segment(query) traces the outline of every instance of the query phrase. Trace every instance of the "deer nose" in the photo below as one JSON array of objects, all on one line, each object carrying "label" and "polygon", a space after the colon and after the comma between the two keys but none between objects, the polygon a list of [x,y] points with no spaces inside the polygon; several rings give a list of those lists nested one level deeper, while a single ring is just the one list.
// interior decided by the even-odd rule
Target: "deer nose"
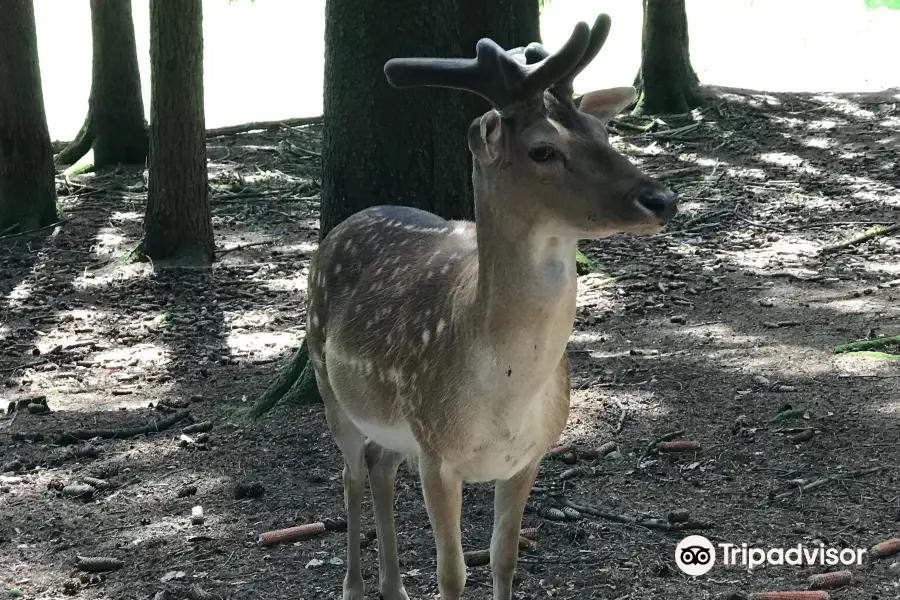
[{"label": "deer nose", "polygon": [[674,217],[677,212],[677,194],[669,189],[661,190],[649,190],[638,196],[637,201],[641,206],[662,220],[667,221]]}]

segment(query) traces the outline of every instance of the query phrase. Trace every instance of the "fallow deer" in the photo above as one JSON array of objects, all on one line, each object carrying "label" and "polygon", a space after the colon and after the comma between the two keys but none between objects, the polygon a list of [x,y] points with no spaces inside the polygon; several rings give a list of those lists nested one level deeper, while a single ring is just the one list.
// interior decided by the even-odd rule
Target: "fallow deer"
[{"label": "fallow deer", "polygon": [[580,21],[563,47],[552,55],[538,43],[506,51],[486,37],[478,42],[474,59],[396,58],[385,63],[384,74],[394,87],[432,86],[461,89],[481,95],[494,107],[468,127],[468,144],[474,158],[475,223],[447,220],[419,209],[379,205],[351,215],[324,238],[309,268],[307,342],[329,427],[344,459],[343,479],[348,529],[347,569],[343,584],[344,600],[361,600],[365,596],[360,563],[361,504],[368,472],[373,497],[380,561],[380,590],[384,600],[408,600],[398,562],[393,500],[396,473],[405,456],[416,456],[425,503],[436,545],[438,589],[443,600],[459,600],[466,580],[460,529],[462,483],[495,481],[494,522],[490,552],[494,600],[510,600],[523,512],[543,455],[563,431],[570,408],[570,365],[565,351],[576,309],[576,246],[578,239],[597,239],[617,233],[651,234],[659,231],[677,212],[676,195],[640,170],[610,146],[605,124],[635,99],[633,87],[598,90],[574,98],[572,81],[598,53],[609,32],[611,20],[605,13],[591,27]]}]

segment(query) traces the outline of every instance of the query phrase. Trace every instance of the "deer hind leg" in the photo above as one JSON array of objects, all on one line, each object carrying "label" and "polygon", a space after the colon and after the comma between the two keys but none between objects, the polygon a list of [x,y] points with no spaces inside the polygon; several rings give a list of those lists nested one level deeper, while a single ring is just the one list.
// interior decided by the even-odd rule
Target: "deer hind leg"
[{"label": "deer hind leg", "polygon": [[336,402],[333,392],[324,378],[317,375],[320,392],[324,400],[326,417],[330,430],[344,458],[343,481],[345,505],[347,516],[347,569],[343,585],[343,600],[364,600],[364,584],[361,570],[360,553],[360,541],[362,502],[365,492],[366,475],[365,456],[365,437]]},{"label": "deer hind leg", "polygon": [[462,551],[460,525],[462,496],[462,478],[451,470],[442,470],[440,459],[423,455],[420,459],[419,464],[424,498],[436,545],[437,565],[437,582],[441,600],[459,600],[466,582],[466,570]]},{"label": "deer hind leg", "polygon": [[397,541],[394,517],[394,496],[396,473],[404,458],[403,454],[385,448],[370,440],[366,444],[365,453],[373,499],[378,545],[380,584],[381,596],[383,600],[410,600],[402,583],[397,548]]},{"label": "deer hind leg", "polygon": [[540,466],[539,458],[526,467],[512,478],[507,480],[498,480],[495,484],[494,509],[494,523],[490,551],[490,561],[493,579],[493,600],[512,600],[513,582],[518,556],[518,543],[524,509]]}]

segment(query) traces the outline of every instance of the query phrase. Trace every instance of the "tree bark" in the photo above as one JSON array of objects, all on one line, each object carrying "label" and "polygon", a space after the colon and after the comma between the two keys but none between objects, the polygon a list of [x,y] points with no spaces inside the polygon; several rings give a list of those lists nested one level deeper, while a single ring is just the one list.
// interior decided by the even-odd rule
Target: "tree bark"
[{"label": "tree bark", "polygon": [[143,164],[147,156],[149,140],[142,96],[134,29],[131,0],[90,0],[93,49],[92,52],[92,79],[87,117],[76,139],[57,156],[57,163],[65,165],[73,164],[93,147],[93,165],[97,167],[120,164]]},{"label": "tree bark", "polygon": [[690,62],[688,27],[685,0],[643,0],[642,60],[640,69],[635,80],[635,86],[638,90],[638,97],[634,113],[641,114],[672,114],[685,113],[703,104],[699,91],[699,80]]},{"label": "tree bark", "polygon": [[5,0],[0,19],[0,231],[26,231],[54,223],[58,217],[52,147],[46,117],[42,90],[33,2],[29,0]]},{"label": "tree bark", "polygon": [[193,264],[208,264],[215,258],[207,182],[203,70],[202,0],[150,0],[151,107],[148,196],[142,243],[138,252],[151,259]]},{"label": "tree bark", "polygon": [[[539,40],[539,0],[455,0],[431,4],[431,11],[422,11],[418,0],[396,0],[386,12],[380,0],[328,0],[326,4],[323,164],[323,180],[319,240],[350,215],[378,203],[418,207],[446,218],[474,219],[471,179],[471,157],[465,136],[470,122],[491,107],[473,95],[454,90],[421,88],[398,90],[389,85],[382,71],[389,58],[407,56],[474,57],[476,40],[487,35],[507,49]],[[257,418],[281,400],[289,402],[316,402],[319,398],[305,343],[247,414]]]},{"label": "tree bark", "polygon": [[464,170],[465,128],[461,126],[460,94],[446,90],[425,89],[399,90],[389,85],[383,73],[384,63],[392,57],[428,54],[434,56],[458,56],[460,52],[457,34],[456,2],[435,2],[429,11],[422,11],[419,0],[399,0],[386,12],[380,0],[330,0],[326,3],[323,162],[323,184],[320,223],[320,239],[348,216],[373,204],[399,204],[437,211],[445,217],[462,217],[472,212],[465,204]]}]

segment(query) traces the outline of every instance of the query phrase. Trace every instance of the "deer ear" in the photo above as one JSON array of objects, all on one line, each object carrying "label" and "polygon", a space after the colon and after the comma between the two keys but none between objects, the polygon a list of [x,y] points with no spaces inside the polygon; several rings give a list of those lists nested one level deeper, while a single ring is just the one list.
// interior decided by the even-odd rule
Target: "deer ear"
[{"label": "deer ear", "polygon": [[636,99],[636,91],[634,87],[628,86],[591,91],[581,96],[579,106],[580,110],[597,118],[605,124]]},{"label": "deer ear", "polygon": [[498,112],[493,109],[482,116],[480,120],[480,131],[482,146],[489,157],[493,160],[499,156],[500,152],[498,145],[500,141],[502,128],[502,121]]}]

